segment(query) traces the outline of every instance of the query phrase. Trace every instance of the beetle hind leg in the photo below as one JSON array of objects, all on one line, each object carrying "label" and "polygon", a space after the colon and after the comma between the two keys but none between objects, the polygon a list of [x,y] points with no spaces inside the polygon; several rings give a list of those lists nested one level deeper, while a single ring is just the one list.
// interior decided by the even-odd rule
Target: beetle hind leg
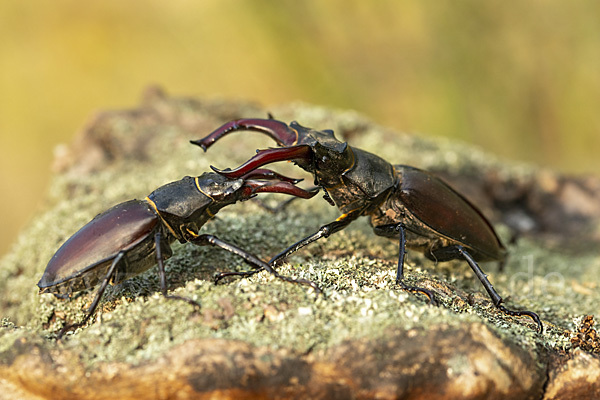
[{"label": "beetle hind leg", "polygon": [[70,330],[76,329],[85,325],[90,318],[94,313],[99,303],[101,298],[114,274],[118,265],[122,261],[125,254],[124,252],[119,252],[112,262],[102,282],[100,287],[97,291],[96,295],[86,314],[86,315],[82,321],[78,323],[65,325],[59,332],[56,339],[61,339],[64,334]]},{"label": "beetle hind leg", "polygon": [[501,304],[503,300],[501,296],[497,293],[487,278],[487,275],[483,272],[474,259],[462,246],[457,246],[458,253],[465,259],[472,269],[477,277],[481,282],[492,300],[496,308],[497,308],[504,313],[511,316],[526,316],[532,319],[537,325],[539,333],[543,333],[543,326],[539,317],[537,314],[531,311],[517,311],[508,309]]}]

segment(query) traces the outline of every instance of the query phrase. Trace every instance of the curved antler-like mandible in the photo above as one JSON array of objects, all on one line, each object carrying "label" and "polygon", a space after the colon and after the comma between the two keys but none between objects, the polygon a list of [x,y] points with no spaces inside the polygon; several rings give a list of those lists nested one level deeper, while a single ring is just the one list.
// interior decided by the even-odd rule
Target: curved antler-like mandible
[{"label": "curved antler-like mandible", "polygon": [[260,169],[255,169],[241,176],[242,179],[247,180],[253,179],[276,180],[283,181],[293,183],[291,184],[296,184],[304,180],[303,179],[291,178],[284,175],[278,173],[269,169],[265,169],[259,168]]},{"label": "curved antler-like mandible", "polygon": [[291,161],[295,160],[307,162],[310,162],[312,155],[312,149],[307,145],[300,145],[296,146],[262,150],[258,151],[256,155],[247,161],[239,167],[232,170],[230,169],[220,170],[212,166],[211,167],[212,170],[220,174],[229,178],[239,178],[257,169],[264,165],[280,161]]},{"label": "curved antler-like mandible", "polygon": [[313,198],[319,191],[318,188],[308,191],[300,188],[289,182],[283,181],[266,182],[253,180],[245,181],[244,186],[250,189],[252,194],[259,193],[275,193],[286,194],[305,199]]},{"label": "curved antler-like mandible", "polygon": [[191,143],[200,146],[205,151],[218,140],[229,133],[239,130],[244,130],[257,131],[265,134],[269,136],[282,146],[289,146],[294,144],[297,139],[297,132],[284,123],[273,119],[239,119],[227,123],[223,125],[204,138],[199,140],[191,141]]}]

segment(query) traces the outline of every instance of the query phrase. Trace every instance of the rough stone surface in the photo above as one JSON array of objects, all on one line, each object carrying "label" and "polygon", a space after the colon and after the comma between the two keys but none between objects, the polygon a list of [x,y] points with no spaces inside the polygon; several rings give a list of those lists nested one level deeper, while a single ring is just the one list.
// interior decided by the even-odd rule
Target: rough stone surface
[{"label": "rough stone surface", "polygon": [[576,349],[571,352],[568,359],[559,359],[552,363],[549,369],[548,383],[545,392],[545,399],[595,399],[600,398],[600,360],[598,356]]},{"label": "rough stone surface", "polygon": [[[396,134],[356,114],[296,103],[265,108],[247,102],[167,97],[160,89],[150,88],[137,110],[101,112],[82,130],[73,144],[57,149],[56,174],[45,206],[0,264],[0,398],[114,399],[145,398],[180,399],[205,398],[400,398],[413,399],[592,398],[600,396],[600,358],[595,354],[597,335],[589,316],[598,315],[600,272],[600,180],[593,177],[566,177],[532,166],[506,162],[463,144]],[[202,310],[160,297],[156,268],[108,290],[92,323],[57,340],[56,333],[66,321],[79,321],[93,298],[93,291],[66,301],[37,293],[36,283],[57,247],[97,213],[127,199],[142,198],[162,184],[209,170],[209,166],[233,167],[249,158],[256,149],[274,145],[259,134],[230,135],[206,153],[188,143],[233,118],[267,116],[267,110],[283,121],[297,120],[307,126],[333,129],[354,146],[378,153],[388,160],[436,171],[484,210],[508,245],[511,256],[502,274],[494,264],[482,266],[509,306],[536,311],[544,321],[545,333],[538,336],[530,320],[499,314],[466,264],[459,261],[435,264],[410,251],[406,267],[407,282],[433,290],[441,305],[433,308],[421,297],[401,291],[394,285],[397,244],[375,236],[365,221],[357,221],[345,230],[296,253],[279,272],[316,281],[327,296],[316,296],[310,289],[281,282],[262,272],[249,279],[230,279],[216,286],[211,282],[215,272],[246,268],[236,256],[214,249],[177,244],[167,266],[169,288],[177,294],[201,301]],[[203,230],[244,247],[265,259],[339,215],[318,196],[310,201],[297,201],[283,213],[270,215],[251,201],[225,208]],[[311,178],[291,165],[276,165],[277,170],[292,176]],[[264,196],[267,202],[277,203],[282,197]]]}]

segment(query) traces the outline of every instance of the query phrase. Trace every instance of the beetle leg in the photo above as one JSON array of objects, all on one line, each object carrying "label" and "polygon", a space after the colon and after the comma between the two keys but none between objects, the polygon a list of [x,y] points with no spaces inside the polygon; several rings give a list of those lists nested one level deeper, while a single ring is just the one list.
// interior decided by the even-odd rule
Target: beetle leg
[{"label": "beetle leg", "polygon": [[373,227],[375,233],[381,236],[390,237],[389,233],[393,230],[399,234],[399,254],[397,268],[396,284],[400,286],[403,290],[415,293],[421,293],[428,297],[430,304],[437,306],[438,304],[434,294],[430,291],[421,287],[409,286],[404,283],[404,277],[403,270],[406,253],[406,230],[403,223],[400,223],[396,225],[389,225]]},{"label": "beetle leg", "polygon": [[457,246],[458,253],[465,259],[483,285],[497,308],[506,314],[513,316],[528,316],[537,324],[539,333],[543,333],[543,326],[538,315],[531,311],[516,311],[508,309],[501,305],[503,299],[495,290],[487,278],[487,276],[481,269],[470,254],[461,246]]},{"label": "beetle leg", "polygon": [[269,261],[269,265],[276,265],[293,253],[305,246],[319,239],[324,237],[326,238],[332,234],[347,227],[350,223],[360,215],[360,212],[356,213],[344,214],[331,223],[321,226],[319,230],[313,234],[306,237],[297,242],[275,256]]},{"label": "beetle leg", "polygon": [[159,230],[155,235],[155,250],[161,289],[161,291],[164,297],[170,299],[182,300],[195,307],[199,308],[201,307],[199,303],[191,299],[182,296],[172,295],[168,295],[166,276],[163,257],[162,256],[162,249],[161,234]]},{"label": "beetle leg", "polygon": [[113,276],[117,266],[121,261],[125,255],[125,252],[121,251],[117,255],[113,260],[103,280],[101,285],[97,291],[96,295],[86,314],[85,318],[81,322],[74,324],[68,324],[63,327],[59,332],[57,336],[58,341],[68,331],[74,329],[84,326],[93,314],[97,307],[102,296],[106,289],[108,284]]},{"label": "beetle leg", "polygon": [[309,280],[303,279],[293,279],[293,278],[281,275],[277,272],[269,265],[255,256],[236,246],[220,239],[213,235],[204,234],[202,235],[198,235],[191,239],[190,242],[200,246],[209,245],[219,247],[243,258],[248,263],[258,270],[264,269],[279,279],[288,282],[306,285],[311,287],[318,293],[322,293],[321,289],[319,288],[317,284]]},{"label": "beetle leg", "polygon": [[261,268],[263,267],[248,271],[226,272],[221,272],[216,275],[214,280],[215,284],[219,284],[217,283],[222,279],[226,277],[232,276],[247,277],[255,274],[264,270],[264,268]]},{"label": "beetle leg", "polygon": [[432,292],[426,289],[414,286],[410,286],[406,285],[403,281],[403,269],[406,253],[406,236],[404,224],[400,223],[396,227],[396,231],[399,232],[399,254],[397,272],[396,283],[404,290],[415,293],[421,293],[427,296],[430,304],[437,306],[437,302]]}]

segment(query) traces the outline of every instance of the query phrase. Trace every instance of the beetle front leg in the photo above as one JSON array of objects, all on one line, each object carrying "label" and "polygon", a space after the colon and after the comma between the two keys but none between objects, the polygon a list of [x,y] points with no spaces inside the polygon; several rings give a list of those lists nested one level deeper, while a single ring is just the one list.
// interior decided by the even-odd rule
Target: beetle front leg
[{"label": "beetle front leg", "polygon": [[279,279],[288,282],[306,285],[311,287],[318,293],[322,292],[316,283],[305,279],[296,279],[281,275],[268,264],[258,258],[250,253],[232,244],[226,242],[213,235],[204,234],[202,235],[198,235],[191,239],[190,242],[200,246],[210,245],[219,247],[241,257],[254,268],[258,271],[264,269]]},{"label": "beetle front leg", "polygon": [[508,309],[501,305],[503,299],[495,290],[487,278],[487,276],[481,269],[470,254],[461,246],[457,246],[457,251],[467,262],[483,285],[497,308],[506,314],[513,316],[528,316],[537,324],[539,333],[543,333],[543,326],[538,315],[531,311],[516,311]]},{"label": "beetle front leg", "polygon": [[419,287],[406,285],[403,280],[404,280],[403,270],[406,253],[406,236],[404,224],[400,223],[396,225],[377,226],[373,228],[377,235],[389,237],[390,230],[392,230],[398,234],[399,234],[399,254],[397,268],[396,284],[400,286],[403,290],[415,293],[421,293],[427,296],[430,304],[438,306],[438,304],[432,292],[426,289]]},{"label": "beetle front leg", "polygon": [[264,268],[253,269],[255,270],[246,271],[226,272],[222,272],[218,273],[215,277],[214,282],[216,285],[223,278],[231,276],[248,277],[253,275],[264,270]]},{"label": "beetle front leg", "polygon": [[269,261],[269,265],[276,265],[293,253],[305,246],[321,238],[328,237],[332,234],[345,228],[355,219],[361,214],[359,213],[351,213],[347,214],[344,214],[331,223],[321,226],[319,230],[313,234],[297,242],[275,256]]},{"label": "beetle front leg", "polygon": [[[303,247],[323,237],[327,237],[336,232],[344,228],[360,215],[360,213],[353,213],[351,214],[344,214],[335,221],[323,226],[315,233],[301,240],[290,246],[272,258],[267,266],[261,266],[257,269],[253,271],[233,272],[224,272],[217,275],[214,282],[216,283],[221,279],[228,276],[250,276],[264,269],[282,279],[286,280],[290,278],[279,275],[271,266],[276,265],[293,253]],[[312,281],[307,281],[315,285]]]}]

